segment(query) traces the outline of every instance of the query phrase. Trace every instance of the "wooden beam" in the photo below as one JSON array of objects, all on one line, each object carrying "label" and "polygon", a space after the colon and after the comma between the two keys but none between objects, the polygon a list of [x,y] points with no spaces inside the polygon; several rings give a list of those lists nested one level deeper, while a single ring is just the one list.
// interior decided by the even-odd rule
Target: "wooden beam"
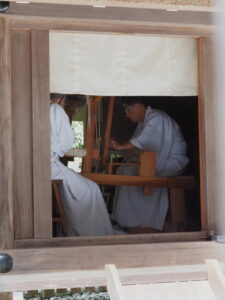
[{"label": "wooden beam", "polygon": [[0,17],[0,142],[0,168],[1,172],[0,181],[0,210],[1,214],[0,219],[0,249],[13,248],[14,233],[13,220],[13,169],[12,142],[12,115],[11,92],[11,79],[10,43],[9,23],[4,17]]},{"label": "wooden beam", "polygon": [[206,260],[207,267],[208,271],[208,280],[213,291],[216,297],[215,299],[219,300],[223,300],[225,296],[225,277],[223,272],[217,260],[216,259],[212,259],[210,260]]},{"label": "wooden beam", "polygon": [[[107,6],[124,8],[125,7],[139,8],[168,9],[186,10],[193,11],[215,11],[215,0],[188,0],[190,1],[184,0],[141,0],[137,1],[123,0],[64,0],[63,3],[73,5],[84,5],[102,7]],[[30,3],[37,3],[58,4],[62,4],[61,0],[29,0]],[[15,2],[17,0],[8,0],[11,2]]]},{"label": "wooden beam", "polygon": [[49,239],[19,239],[15,241],[15,248],[21,249],[28,248],[54,247],[73,246],[109,245],[122,244],[157,243],[164,242],[180,242],[184,241],[189,242],[204,240],[207,240],[208,237],[207,232],[200,232],[190,232],[162,233],[130,235],[103,236],[91,237],[65,237]]},{"label": "wooden beam", "polygon": [[32,93],[31,70],[31,38],[29,30],[11,30],[12,48],[12,97],[13,129],[14,168],[14,214],[15,234],[15,238],[33,238],[33,176],[32,137]]},{"label": "wooden beam", "polygon": [[173,12],[169,12],[165,10],[124,8],[111,7],[107,7],[103,9],[87,6],[62,5],[36,4],[29,3],[29,5],[24,5],[16,3],[12,3],[8,11],[4,15],[9,17],[14,28],[24,28],[58,30],[88,31],[101,32],[132,33],[147,34],[189,36],[195,37],[208,36],[213,33],[215,26],[211,14],[207,12],[191,12],[185,11]]},{"label": "wooden beam", "polygon": [[50,92],[49,87],[49,31],[32,31],[31,39],[32,43],[32,96],[33,116],[32,114],[33,122],[33,175],[34,223],[34,238],[46,238],[52,236],[52,215],[51,192],[50,154],[50,129],[49,108],[50,104],[49,95]]},{"label": "wooden beam", "polygon": [[160,187],[163,188],[171,188],[190,189],[194,189],[195,187],[195,181],[194,177],[190,176],[184,176],[161,178],[154,177],[150,177],[144,176],[146,177],[136,176],[129,176],[119,175],[103,174],[87,173],[83,173],[82,175],[89,179],[94,181],[99,184],[108,185],[114,185],[137,186],[144,186],[142,187],[148,186],[152,188]]},{"label": "wooden beam", "polygon": [[103,269],[105,264],[115,264],[119,269],[124,268],[134,268],[167,266],[197,264],[203,264],[205,259],[218,259],[221,263],[225,261],[225,245],[220,243],[210,242],[180,242],[175,243],[162,243],[123,245],[91,246],[69,247],[58,247],[40,248],[24,249],[8,250],[7,253],[12,256],[14,264],[13,271],[9,274],[18,273],[29,273],[38,271],[42,272],[49,271],[47,272],[62,270],[98,270]]}]

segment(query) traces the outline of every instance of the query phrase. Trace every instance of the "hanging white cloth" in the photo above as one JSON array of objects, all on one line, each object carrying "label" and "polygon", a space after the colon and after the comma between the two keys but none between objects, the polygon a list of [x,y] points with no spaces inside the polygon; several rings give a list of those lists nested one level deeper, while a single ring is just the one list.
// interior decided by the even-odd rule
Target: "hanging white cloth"
[{"label": "hanging white cloth", "polygon": [[[188,159],[186,155],[186,144],[179,128],[175,121],[169,117],[166,113],[148,107],[146,113],[145,118],[143,122],[139,122],[134,134],[130,141],[135,147],[141,150],[145,150],[156,151],[157,155],[156,176],[161,177],[173,176],[178,174],[184,169],[188,162]],[[136,187],[122,186],[116,188],[115,205],[113,216],[114,220],[118,222],[121,227],[134,227],[138,226],[149,227],[162,231],[168,208],[168,198],[167,189],[154,189],[152,195],[145,195],[143,187]],[[138,175],[138,166],[123,166],[118,169],[118,174],[123,175]]]},{"label": "hanging white cloth", "polygon": [[50,32],[50,33],[50,86],[51,92],[66,93],[75,93],[89,95],[116,96],[183,96],[194,96],[198,94],[197,81],[196,39],[188,38],[156,37],[149,36],[100,34],[57,32]]},{"label": "hanging white cloth", "polygon": [[52,179],[62,179],[63,181],[62,191],[63,197],[63,204],[65,212],[69,235],[71,236],[78,235],[84,236],[103,235],[109,235],[114,234],[106,207],[98,185],[92,181],[84,177],[65,166],[59,161],[59,157],[64,156],[64,153],[71,149],[74,141],[74,134],[72,129],[70,126],[68,117],[61,106],[57,104],[52,104],[50,110],[51,132],[51,175]]}]

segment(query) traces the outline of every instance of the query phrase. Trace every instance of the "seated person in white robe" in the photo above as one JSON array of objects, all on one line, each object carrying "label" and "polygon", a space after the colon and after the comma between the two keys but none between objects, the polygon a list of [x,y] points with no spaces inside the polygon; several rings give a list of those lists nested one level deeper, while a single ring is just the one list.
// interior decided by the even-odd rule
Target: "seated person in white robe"
[{"label": "seated person in white robe", "polygon": [[[161,177],[174,176],[182,173],[189,161],[186,155],[186,144],[179,127],[173,119],[165,113],[161,111],[153,109],[149,106],[146,106],[146,100],[139,99],[138,97],[125,97],[122,101],[126,115],[133,123],[138,123],[137,127],[131,139],[125,143],[119,144],[115,140],[111,140],[111,148],[118,150],[127,150],[134,149],[156,151],[156,176]],[[121,227],[149,227],[155,230],[162,231],[168,209],[168,196],[167,189],[157,188],[153,189],[152,195],[145,195],[142,187],[121,186],[116,188],[113,218]],[[122,166],[117,169],[117,173],[121,175],[138,175],[138,166]]]},{"label": "seated person in white robe", "polygon": [[66,96],[59,94],[51,94],[52,103],[50,109],[51,135],[51,179],[62,179],[63,181],[62,191],[63,195],[63,201],[68,229],[69,236],[76,236],[74,235],[85,236],[110,235],[114,233],[113,231],[107,210],[100,190],[97,184],[75,172],[61,163],[59,158],[64,156],[65,153],[71,149],[74,142],[74,132],[70,125],[68,117],[64,110]]}]

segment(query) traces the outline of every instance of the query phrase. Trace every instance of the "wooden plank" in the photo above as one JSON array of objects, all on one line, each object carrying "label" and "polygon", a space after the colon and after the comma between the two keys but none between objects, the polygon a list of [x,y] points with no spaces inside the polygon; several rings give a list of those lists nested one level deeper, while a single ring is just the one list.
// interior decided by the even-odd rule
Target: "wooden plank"
[{"label": "wooden plank", "polygon": [[35,239],[15,240],[15,248],[29,248],[52,247],[81,246],[88,245],[86,246],[95,245],[102,245],[125,244],[152,243],[169,242],[195,241],[206,240],[208,237],[207,232],[184,232],[180,233],[176,232],[177,233],[157,233],[151,234],[125,235],[107,236],[85,237],[71,237],[67,238],[65,237],[61,238],[47,239]]},{"label": "wooden plank", "polygon": [[[215,26],[209,13],[200,13],[180,11],[176,13],[159,10],[153,10],[125,8],[124,9],[108,7],[104,8],[104,15],[101,10],[94,7],[65,5],[32,4],[24,5],[12,3],[9,10],[4,14],[9,16],[12,21],[12,26],[17,27],[36,29],[67,30],[87,31],[131,33],[137,33],[165,35],[177,35],[201,37],[211,35]],[[30,16],[30,18],[23,18],[26,16]]]},{"label": "wooden plank", "polygon": [[117,175],[105,174],[83,173],[82,175],[94,181],[99,184],[110,185],[114,185],[137,186],[148,186],[154,188],[158,187],[165,188],[191,189],[194,189],[195,185],[195,182],[194,177],[190,176],[182,176],[166,178],[147,177],[147,176],[143,177],[139,176],[133,176]]},{"label": "wooden plank", "polygon": [[91,20],[86,20],[67,18],[52,18],[46,17],[30,18],[23,18],[18,16],[9,17],[12,28],[29,28],[35,30],[60,30],[84,32],[106,33],[127,34],[148,34],[160,36],[188,37],[194,38],[203,37],[207,37],[212,36],[214,32],[214,28],[205,26],[201,27],[191,26],[170,26],[170,24],[154,24],[154,22],[150,22],[146,24],[142,22],[123,21]]},{"label": "wooden plank", "polygon": [[[198,120],[199,142],[199,162],[200,168],[199,172],[200,180],[200,202],[201,224],[201,228],[206,231],[208,227],[207,220],[207,204],[211,206],[213,205],[211,201],[207,203],[207,196],[207,192],[209,192],[208,196],[210,200],[211,192],[206,190],[209,183],[209,188],[213,182],[214,178],[210,178],[210,182],[207,182],[207,178],[211,174],[210,168],[206,168],[206,163],[208,160],[207,167],[208,167],[211,159],[209,158],[210,153],[215,146],[213,142],[214,136],[211,125],[212,114],[207,115],[206,107],[212,100],[212,87],[211,83],[212,77],[212,56],[209,52],[210,50],[210,46],[207,40],[202,38],[197,40],[197,48],[198,70]],[[207,143],[207,149],[206,146],[206,141]]]},{"label": "wooden plank", "polygon": [[33,236],[33,184],[32,137],[32,113],[31,60],[31,51],[30,30],[11,30],[12,46],[12,83],[13,135],[14,163],[14,210],[15,238],[32,238]]},{"label": "wooden plank", "polygon": [[128,299],[125,295],[120,279],[117,271],[115,265],[107,265],[105,266],[107,285],[107,290],[111,300],[124,300]]},{"label": "wooden plank", "polygon": [[8,21],[4,17],[0,17],[0,142],[0,167],[1,171],[0,182],[0,205],[1,209],[0,226],[0,249],[12,248],[14,238],[13,215],[13,175],[12,152],[12,128],[11,85],[10,77],[11,73],[10,58],[10,34]]},{"label": "wooden plank", "polygon": [[32,31],[32,94],[33,116],[32,114],[33,122],[33,171],[34,215],[34,238],[46,238],[52,236],[52,219],[51,196],[51,186],[50,163],[50,132],[49,109],[49,31]]},{"label": "wooden plank", "polygon": [[[81,5],[95,6],[98,7],[111,6],[122,7],[122,8],[126,7],[143,8],[166,9],[198,11],[215,11],[216,9],[215,4],[215,0],[189,0],[188,2],[185,0],[169,0],[165,1],[161,0],[143,0],[139,1],[119,0],[101,0],[99,3],[99,0],[64,0],[64,4]],[[63,3],[59,0],[29,0],[30,3],[35,3],[60,4]],[[8,0],[11,2],[15,2],[17,0]]]},{"label": "wooden plank", "polygon": [[6,252],[12,256],[14,263],[14,267],[13,272],[27,272],[64,270],[88,270],[103,269],[105,264],[111,263],[116,265],[119,269],[124,268],[132,268],[188,265],[203,264],[205,259],[210,259],[215,258],[224,263],[225,259],[225,245],[212,242],[180,242],[175,243],[163,243],[143,244],[123,245],[86,246],[72,247],[57,247],[41,248],[23,249],[9,250]]},{"label": "wooden plank", "polygon": [[206,260],[206,262],[208,270],[208,280],[211,287],[216,297],[216,299],[221,300],[223,300],[225,296],[225,277],[219,264],[217,260],[215,259],[211,259],[213,260]]},{"label": "wooden plank", "polygon": [[104,145],[102,159],[102,164],[105,165],[108,160],[109,154],[109,149],[110,139],[112,123],[115,100],[115,97],[110,97],[108,105],[107,120],[105,131],[104,141]]},{"label": "wooden plank", "polygon": [[7,293],[0,293],[0,300],[13,300],[13,293],[9,292]]},{"label": "wooden plank", "polygon": [[[99,270],[83,270],[63,271],[59,270],[55,272],[47,271],[31,273],[14,273],[0,275],[0,292],[9,291],[34,290],[71,288],[92,286],[106,286],[106,282],[105,269]],[[148,282],[154,283],[175,282],[179,281],[179,287],[181,283],[180,281],[201,280],[207,280],[206,265],[191,265],[171,266],[139,268],[118,269],[122,284],[142,284]],[[188,293],[185,289],[185,295]],[[189,297],[188,300],[193,298]]]}]

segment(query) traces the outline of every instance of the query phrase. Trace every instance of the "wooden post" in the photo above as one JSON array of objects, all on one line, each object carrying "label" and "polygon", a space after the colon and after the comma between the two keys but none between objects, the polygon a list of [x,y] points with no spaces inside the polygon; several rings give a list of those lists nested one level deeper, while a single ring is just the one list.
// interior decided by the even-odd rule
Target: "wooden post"
[{"label": "wooden post", "polygon": [[[139,175],[144,177],[148,176],[149,177],[155,177],[156,169],[156,152],[150,151],[143,151],[140,156],[140,162]],[[152,193],[152,189],[148,187],[144,187],[144,194],[149,195],[153,194]]]},{"label": "wooden post", "polygon": [[50,100],[49,95],[50,91],[49,82],[49,31],[32,31],[31,39],[32,43],[32,94],[33,116],[32,114],[33,122],[33,180],[34,214],[34,238],[43,238],[52,237],[52,216],[51,193],[50,157],[50,121],[49,116]]},{"label": "wooden post", "polygon": [[7,249],[13,247],[14,234],[13,223],[13,175],[12,142],[12,123],[11,90],[11,82],[10,77],[11,73],[10,58],[10,41],[9,26],[8,22],[4,17],[0,17],[0,167],[1,171],[0,182],[0,205],[1,209],[0,226],[0,249]]},{"label": "wooden post", "polygon": [[[198,113],[199,143],[200,185],[200,198],[201,220],[201,229],[207,231],[208,225],[214,227],[213,214],[213,203],[212,199],[214,198],[214,166],[214,148],[216,145],[214,140],[215,136],[213,123],[214,107],[213,90],[212,83],[213,79],[212,70],[212,43],[211,39],[205,38],[201,38],[197,40],[198,66]],[[207,205],[208,203],[210,213],[211,221],[207,223]],[[206,192],[206,185],[208,190]],[[206,196],[208,200],[206,203]],[[205,134],[207,131],[207,137]],[[205,176],[207,171],[207,177]]]},{"label": "wooden post", "polygon": [[32,95],[31,66],[31,43],[30,30],[19,30],[15,29],[11,31],[12,64],[12,101],[13,133],[13,145],[14,167],[14,210],[16,213],[14,214],[15,238],[33,238],[33,167],[32,144]]},{"label": "wooden post", "polygon": [[105,132],[104,145],[102,161],[102,163],[104,166],[108,158],[109,152],[109,145],[111,129],[112,123],[113,113],[115,101],[115,97],[110,97],[109,102],[108,108],[107,121]]},{"label": "wooden post", "polygon": [[85,139],[85,147],[87,151],[87,155],[84,157],[83,172],[88,173],[90,173],[91,172],[93,153],[92,151],[94,146],[94,142],[96,126],[96,111],[98,103],[101,101],[102,97],[95,96],[90,98],[88,106],[88,116]]}]

